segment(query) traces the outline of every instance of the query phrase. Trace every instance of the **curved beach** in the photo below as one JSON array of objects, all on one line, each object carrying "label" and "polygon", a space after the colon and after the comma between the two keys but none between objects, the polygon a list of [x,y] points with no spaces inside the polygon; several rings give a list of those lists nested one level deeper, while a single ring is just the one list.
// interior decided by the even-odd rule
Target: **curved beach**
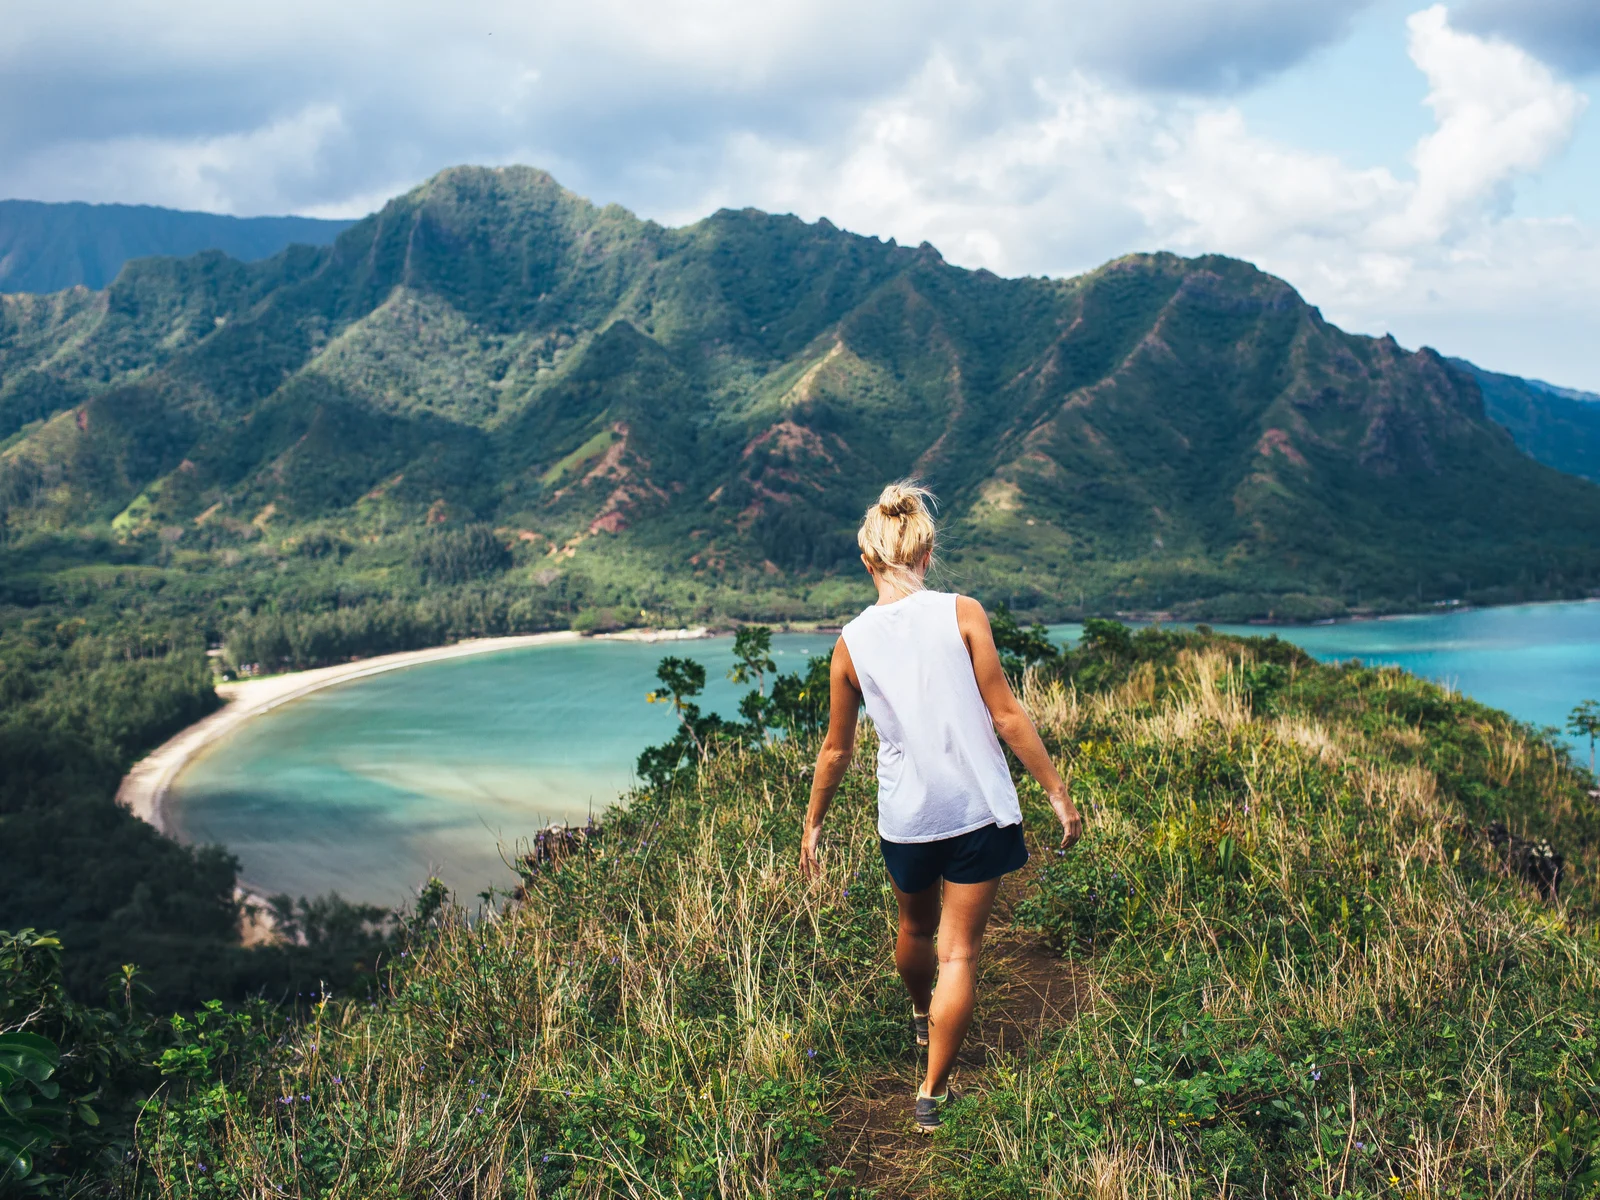
[{"label": "curved beach", "polygon": [[170,837],[173,833],[164,820],[164,802],[174,780],[193,755],[253,717],[327,687],[357,679],[420,664],[549,643],[577,640],[583,635],[568,631],[470,640],[451,645],[385,655],[327,667],[219,684],[216,690],[226,703],[222,708],[174,736],[133,766],[118,789],[117,802]]},{"label": "curved beach", "polygon": [[[118,788],[117,802],[168,836],[176,836],[165,820],[164,802],[174,780],[192,757],[251,718],[325,688],[364,677],[427,663],[545,644],[578,641],[586,635],[570,631],[465,640],[454,644],[368,658],[321,668],[219,684],[216,689],[225,702],[222,708],[174,736],[133,766]],[[668,641],[708,637],[706,628],[667,630],[633,630],[597,635],[595,640]]]}]

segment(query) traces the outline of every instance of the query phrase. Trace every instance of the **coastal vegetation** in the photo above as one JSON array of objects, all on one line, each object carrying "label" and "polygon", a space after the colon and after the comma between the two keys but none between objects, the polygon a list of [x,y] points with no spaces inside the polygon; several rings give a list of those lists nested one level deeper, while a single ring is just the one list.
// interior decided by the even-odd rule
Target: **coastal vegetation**
[{"label": "coastal vegetation", "polygon": [[[520,860],[520,888],[468,911],[433,891],[404,921],[369,983],[286,1012],[214,1005],[168,1022],[141,1015],[137,997],[95,1034],[105,1046],[139,1025],[141,1069],[161,1079],[119,1161],[124,1195],[764,1195],[1587,1195],[1600,1181],[1597,894],[1600,822],[1587,775],[1550,736],[1398,670],[1318,665],[1284,642],[1126,628],[1103,622],[1074,651],[1041,653],[1022,681],[1027,702],[1089,820],[1084,847],[1063,857],[1043,847],[1005,895],[960,1101],[931,1147],[906,1129],[916,1056],[889,951],[894,906],[874,843],[871,732],[863,732],[816,887],[796,869],[815,729],[771,738],[706,736],[692,767],[636,794],[596,826],[546,840]],[[50,988],[55,950],[13,944],[8,987]],[[1029,830],[1045,833],[1049,811],[1022,782]],[[1001,618],[1001,641],[1023,658],[1028,632]],[[36,1172],[73,1160],[58,1144],[33,1156]]]},{"label": "coastal vegetation", "polygon": [[[1130,630],[1107,616],[1156,609],[1190,617],[1308,619],[1430,605],[1580,595],[1600,584],[1600,490],[1587,478],[1587,402],[1439,358],[1333,328],[1283,282],[1220,256],[1132,255],[1074,280],[1001,280],[916,249],[746,210],[673,231],[581,200],[538,171],[447,171],[324,246],[245,265],[216,254],[132,262],[106,290],[0,299],[0,930],[0,1149],[32,1186],[88,1194],[772,1194],[928,1191],[938,1164],[947,1194],[1176,1194],[1180,1170],[1222,1191],[1578,1196],[1593,1185],[1595,811],[1587,778],[1550,736],[1397,672],[1317,666],[1282,643]],[[645,787],[597,828],[530,846],[520,891],[467,908],[431,888],[403,915],[313,897],[276,900],[279,943],[240,945],[235,862],[224,849],[178,846],[115,805],[116,783],[138,757],[215,706],[214,674],[275,672],[484,635],[692,623],[742,624],[740,718],[702,713],[695,663],[667,659],[658,678],[680,733],[640,761]],[[778,676],[752,622],[837,619],[866,602],[850,530],[883,476],[915,470],[944,498],[948,579],[992,605],[1002,651],[1092,821],[1084,852],[1035,864],[1009,897],[996,972],[1066,990],[1051,1014],[994,1011],[1006,1053],[971,1065],[969,1095],[931,1155],[871,1157],[910,1061],[884,949],[888,908],[870,834],[870,771],[853,772],[825,887],[808,892],[792,869],[812,738],[827,705],[825,664]],[[1064,656],[1027,621],[1086,617],[1082,647]]]},{"label": "coastal vegetation", "polygon": [[[964,590],[1050,619],[1159,609],[1190,617],[1307,619],[1461,599],[1489,602],[1582,595],[1600,582],[1600,486],[1536,460],[1571,448],[1587,402],[1329,325],[1284,282],[1223,256],[1130,255],[1074,279],[1006,279],[949,266],[936,253],[747,209],[671,230],[581,199],[538,170],[447,170],[321,247],[300,246],[248,265],[216,255],[133,261],[104,292],[0,298],[0,521],[12,594],[52,585],[64,564],[130,564],[228,596],[207,618],[247,635],[253,620],[316,623],[326,651],[418,637],[416,608],[439,586],[510,595],[492,619],[631,624],[840,617],[852,606],[853,522],[885,475],[919,472],[943,498],[949,568]],[[330,633],[327,612],[350,610],[356,630]]]}]

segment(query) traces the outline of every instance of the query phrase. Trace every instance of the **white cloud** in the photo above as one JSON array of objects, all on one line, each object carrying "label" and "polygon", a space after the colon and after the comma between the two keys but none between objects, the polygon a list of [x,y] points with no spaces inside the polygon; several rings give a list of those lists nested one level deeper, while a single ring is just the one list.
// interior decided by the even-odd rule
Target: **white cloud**
[{"label": "white cloud", "polygon": [[1499,189],[1517,175],[1535,170],[1568,143],[1587,101],[1573,86],[1558,81],[1546,66],[1511,44],[1457,32],[1450,27],[1445,7],[1438,4],[1409,18],[1410,56],[1429,81],[1428,105],[1436,116],[1437,130],[1420,141],[1413,156],[1418,183],[1406,216],[1412,238],[1446,238],[1460,221],[1479,217],[1486,202],[1504,202]]},{"label": "white cloud", "polygon": [[[348,146],[351,133],[336,106],[317,104],[249,131],[194,138],[170,138],[136,135],[90,146],[69,142],[52,145],[29,162],[20,176],[22,191],[45,189],[45,183],[70,195],[103,197],[131,196],[142,202],[212,211],[287,212],[298,189],[322,169],[327,157]],[[30,178],[40,181],[29,189]]]},{"label": "white cloud", "polygon": [[1410,18],[1408,51],[1427,81],[1435,129],[1415,145],[1410,172],[1369,167],[1259,136],[1225,96],[1338,37],[1365,0],[1132,0],[1116,5],[960,0],[778,0],[762,6],[728,0],[626,0],[508,5],[498,0],[336,5],[290,0],[268,7],[142,0],[72,6],[13,0],[0,33],[0,194],[155,202],[236,212],[359,213],[447,164],[525,162],[547,167],[574,190],[669,221],[690,221],[723,204],[823,215],[860,232],[935,243],[951,261],[1008,273],[1069,273],[1136,248],[1240,254],[1288,278],[1338,321],[1469,354],[1490,332],[1505,339],[1497,364],[1600,387],[1600,373],[1573,335],[1600,307],[1600,255],[1593,230],[1573,220],[1530,221],[1514,215],[1511,188],[1567,145],[1586,99],[1518,45],[1460,28],[1439,5]]},{"label": "white cloud", "polygon": [[1258,137],[1235,108],[1198,99],[1175,104],[1110,85],[1081,72],[1034,78],[1001,110],[991,99],[1025,65],[1014,58],[933,58],[900,93],[863,107],[845,134],[823,145],[746,134],[730,140],[716,184],[667,215],[687,219],[716,203],[747,203],[830,218],[859,231],[934,242],[953,261],[1006,273],[1071,273],[1120,251],[1139,248],[1236,254],[1288,278],[1339,323],[1486,359],[1487,365],[1550,374],[1587,386],[1600,386],[1600,370],[1572,330],[1600,326],[1600,247],[1593,231],[1574,220],[1529,220],[1510,214],[1507,191],[1517,178],[1540,168],[1568,144],[1587,99],[1518,46],[1454,30],[1442,5],[1413,14],[1408,24],[1410,58],[1427,79],[1435,128],[1415,146],[1410,174],[1360,166]]}]

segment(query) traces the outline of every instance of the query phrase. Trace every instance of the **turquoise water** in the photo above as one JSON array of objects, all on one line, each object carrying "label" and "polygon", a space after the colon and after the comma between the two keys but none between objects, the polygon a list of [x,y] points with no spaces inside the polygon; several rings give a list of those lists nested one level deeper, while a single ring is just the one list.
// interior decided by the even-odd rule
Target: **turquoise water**
[{"label": "turquoise water", "polygon": [[[549,820],[579,820],[601,811],[629,785],[637,752],[672,735],[674,720],[663,706],[644,703],[660,656],[679,653],[707,664],[707,706],[732,716],[740,690],[724,678],[732,659],[730,637],[672,644],[593,642],[558,644],[426,664],[329,688],[255,719],[196,759],[178,779],[169,802],[175,826],[191,842],[220,842],[239,856],[245,881],[269,891],[317,895],[334,889],[347,897],[387,904],[402,902],[432,873],[466,896],[514,881],[500,854]],[[1512,607],[1312,627],[1226,627],[1245,634],[1277,633],[1325,660],[1354,658],[1406,667],[1539,725],[1562,725],[1573,704],[1600,693],[1600,602]],[[780,670],[799,670],[807,653],[825,653],[834,639],[828,635],[785,634],[773,638]],[[1076,625],[1053,630],[1062,640],[1077,636]]]}]

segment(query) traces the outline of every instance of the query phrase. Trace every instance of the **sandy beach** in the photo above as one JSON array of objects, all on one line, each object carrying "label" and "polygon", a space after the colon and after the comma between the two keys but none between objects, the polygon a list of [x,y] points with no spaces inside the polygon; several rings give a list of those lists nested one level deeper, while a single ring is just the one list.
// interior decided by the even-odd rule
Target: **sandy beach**
[{"label": "sandy beach", "polygon": [[163,803],[172,783],[187,762],[203,748],[237,728],[244,721],[329,686],[414,665],[537,645],[580,640],[581,634],[564,631],[539,634],[469,640],[452,645],[380,656],[316,669],[219,684],[216,691],[226,701],[222,708],[176,735],[137,763],[123,780],[116,801],[164,833],[172,834],[164,819]]},{"label": "sandy beach", "polygon": [[[224,707],[174,736],[136,764],[120,784],[116,801],[170,837],[174,832],[166,823],[162,804],[179,772],[196,753],[253,717],[327,687],[368,676],[421,664],[537,645],[580,640],[584,635],[568,631],[468,640],[450,645],[385,655],[315,669],[219,684],[216,690],[225,702]],[[630,630],[598,635],[597,639],[653,642],[697,639],[709,636],[705,627],[664,630]]]}]

